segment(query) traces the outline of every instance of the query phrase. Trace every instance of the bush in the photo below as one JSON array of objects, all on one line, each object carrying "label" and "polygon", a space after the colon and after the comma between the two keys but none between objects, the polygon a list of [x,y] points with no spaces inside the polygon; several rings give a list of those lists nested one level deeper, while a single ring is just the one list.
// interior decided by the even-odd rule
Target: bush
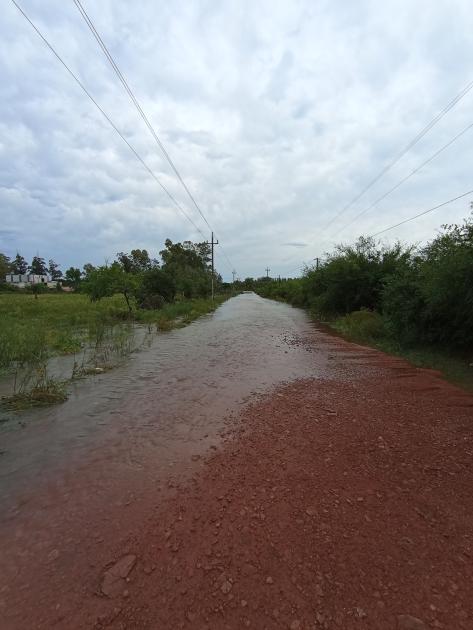
[{"label": "bush", "polygon": [[425,301],[422,289],[421,262],[418,260],[406,265],[395,275],[391,275],[387,280],[383,291],[382,304],[382,311],[385,321],[387,334],[392,337],[407,345],[411,345],[421,340],[425,335]]},{"label": "bush", "polygon": [[327,255],[327,262],[318,269],[308,270],[305,275],[304,284],[310,307],[318,314],[324,316],[331,316],[345,314],[363,309],[374,310],[380,310],[383,290],[387,279],[405,265],[405,261],[411,256],[411,250],[404,248],[398,243],[391,247],[379,247],[372,238],[360,237],[354,246],[338,245],[333,253]]},{"label": "bush", "polygon": [[417,257],[387,280],[383,294],[382,310],[387,322],[387,327],[392,336],[405,344],[414,345],[419,343],[436,344],[451,348],[469,350],[473,349],[473,223],[471,219],[460,225],[444,226],[444,231],[423,249]]},{"label": "bush", "polygon": [[469,219],[462,225],[444,226],[444,233],[440,235],[425,248],[422,269],[422,290],[425,302],[424,319],[427,336],[429,340],[458,348],[473,349],[473,220]]},{"label": "bush", "polygon": [[149,309],[159,309],[163,307],[166,302],[173,302],[176,291],[176,286],[172,277],[161,269],[155,267],[143,273],[141,277],[141,282],[137,292],[137,298],[140,308]]},{"label": "bush", "polygon": [[398,243],[392,246],[381,246],[372,239],[361,237],[353,246],[339,245],[320,268],[306,270],[302,279],[275,281],[260,279],[255,286],[256,290],[265,297],[284,300],[296,305],[310,308],[316,316],[333,318],[342,315],[347,316],[338,320],[337,327],[355,338],[375,338],[383,334],[405,345],[425,344],[469,352],[473,351],[473,218],[469,217],[463,224],[443,226],[443,232],[419,252]]},{"label": "bush", "polygon": [[355,340],[364,341],[376,340],[385,336],[385,328],[382,316],[378,312],[364,310],[355,311],[336,320],[334,327],[340,332]]}]

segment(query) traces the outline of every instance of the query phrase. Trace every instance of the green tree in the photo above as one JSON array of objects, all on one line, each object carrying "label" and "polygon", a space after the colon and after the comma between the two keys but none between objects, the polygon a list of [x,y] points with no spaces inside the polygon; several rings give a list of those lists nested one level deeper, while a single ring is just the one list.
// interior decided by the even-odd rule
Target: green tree
[{"label": "green tree", "polygon": [[50,259],[49,262],[49,266],[48,270],[52,280],[56,281],[62,278],[62,273],[59,267],[59,266],[54,260]]},{"label": "green tree", "polygon": [[11,270],[11,265],[10,260],[8,256],[2,253],[0,253],[0,283],[6,282],[5,281],[5,277]]},{"label": "green tree", "polygon": [[31,274],[40,275],[46,275],[48,270],[47,269],[46,264],[44,259],[38,256],[34,256],[31,265],[29,266],[29,270]]},{"label": "green tree", "polygon": [[109,266],[103,266],[95,268],[89,272],[83,283],[83,289],[89,296],[92,301],[97,301],[105,297],[110,297],[117,293],[122,294],[124,297],[129,311],[132,312],[132,302],[138,290],[140,282],[140,277],[134,274],[124,271],[123,267],[116,261]]},{"label": "green tree", "polygon": [[42,293],[46,293],[47,291],[47,286],[43,283],[34,283],[29,286],[28,289],[34,296],[35,299],[38,299],[38,295]]},{"label": "green tree", "polygon": [[83,267],[83,274],[84,279],[87,279],[90,274],[96,269],[96,267],[90,263],[86,263]]},{"label": "green tree", "polygon": [[24,257],[17,253],[11,264],[11,273],[16,274],[20,274],[22,275],[27,273],[28,267],[27,263]]},{"label": "green tree", "polygon": [[167,302],[173,302],[176,291],[176,287],[174,279],[165,271],[156,267],[148,270],[143,273],[141,277],[141,284],[138,290],[137,296],[139,304],[141,308],[160,308]]},{"label": "green tree", "polygon": [[384,285],[390,275],[394,274],[411,256],[411,249],[406,249],[398,243],[390,247],[380,247],[373,238],[360,237],[354,245],[338,245],[334,252],[327,254],[327,260],[320,268],[306,270],[303,284],[309,306],[319,313],[325,315],[345,314],[361,309],[380,310]]},{"label": "green tree", "polygon": [[[210,294],[211,280],[211,272],[208,267],[208,252],[204,243],[194,244],[189,241],[182,243],[173,243],[169,238],[165,242],[165,249],[160,252],[161,257],[163,261],[163,270],[173,278],[176,286],[176,290],[187,298],[200,297],[205,297]],[[218,276],[216,275],[215,280],[218,284]]]},{"label": "green tree", "polygon": [[76,290],[79,288],[81,281],[82,274],[79,268],[70,267],[65,273],[64,278],[68,285],[72,287]]},{"label": "green tree", "polygon": [[125,272],[130,273],[138,273],[143,272],[151,268],[155,262],[151,260],[149,255],[146,249],[133,249],[130,254],[123,252],[117,253],[117,260],[122,266]]}]

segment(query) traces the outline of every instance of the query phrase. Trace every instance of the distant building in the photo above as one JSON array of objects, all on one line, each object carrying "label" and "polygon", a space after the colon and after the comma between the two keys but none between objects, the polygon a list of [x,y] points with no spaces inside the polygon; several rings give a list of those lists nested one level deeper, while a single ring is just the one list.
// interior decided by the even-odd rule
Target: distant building
[{"label": "distant building", "polygon": [[57,281],[52,281],[49,275],[45,274],[44,275],[30,274],[6,274],[5,279],[6,283],[14,286],[18,288],[26,288],[32,285],[37,284],[43,284],[50,288],[56,288],[57,284]]}]

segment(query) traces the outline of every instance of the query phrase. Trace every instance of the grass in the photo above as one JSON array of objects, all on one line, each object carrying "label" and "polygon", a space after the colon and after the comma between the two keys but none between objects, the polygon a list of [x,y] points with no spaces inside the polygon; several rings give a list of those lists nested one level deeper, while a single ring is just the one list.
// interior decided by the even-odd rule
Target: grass
[{"label": "grass", "polygon": [[2,398],[2,403],[5,408],[16,411],[27,409],[33,407],[37,407],[48,406],[52,404],[56,404],[66,401],[68,396],[65,382],[61,382],[51,379],[46,382],[34,386],[31,390],[24,392],[17,392],[11,396]]},{"label": "grass", "polygon": [[429,346],[408,347],[404,346],[390,337],[385,329],[381,315],[368,311],[357,311],[328,323],[328,325],[349,340],[376,348],[393,355],[405,358],[412,364],[418,367],[433,369],[440,371],[447,380],[458,385],[467,390],[473,392],[473,366],[470,359],[452,353],[445,349]]},{"label": "grass", "polygon": [[156,323],[158,330],[166,330],[185,325],[204,315],[213,311],[224,301],[229,297],[225,295],[218,295],[213,302],[211,299],[196,299],[184,301],[179,301],[166,305],[161,309],[156,311],[150,310],[141,310],[136,313],[136,320],[142,323]]},{"label": "grass", "polygon": [[117,357],[123,358],[133,351],[132,335],[134,322],[147,324],[150,330],[162,331],[186,325],[195,319],[214,310],[228,297],[218,295],[215,300],[207,299],[198,299],[174,302],[158,310],[136,310],[130,315],[122,295],[91,302],[86,295],[52,292],[35,298],[29,293],[0,293],[0,373],[15,375],[13,396],[3,402],[16,408],[63,401],[66,390],[63,383],[47,379],[47,360],[54,355],[77,354],[87,347],[93,350],[93,364],[79,365],[74,376],[97,373],[97,369],[110,369]]},{"label": "grass", "polygon": [[[35,362],[47,355],[74,353],[80,350],[84,343],[95,339],[104,328],[131,320],[124,299],[120,296],[105,298],[98,302],[91,302],[87,296],[79,294],[52,293],[43,295],[37,299],[27,294],[0,294],[0,369],[7,369],[17,362]],[[214,302],[209,299],[197,299],[172,303],[159,310],[150,310],[134,311],[131,317],[132,321],[161,324],[163,328],[168,329],[174,326],[173,321],[178,320],[175,325],[182,325],[215,309],[226,297],[218,295]]]}]

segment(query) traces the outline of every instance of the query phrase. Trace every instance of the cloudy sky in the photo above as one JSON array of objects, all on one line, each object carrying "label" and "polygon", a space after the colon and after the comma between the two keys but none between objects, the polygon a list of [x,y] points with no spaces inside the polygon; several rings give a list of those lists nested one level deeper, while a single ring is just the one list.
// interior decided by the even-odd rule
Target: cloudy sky
[{"label": "cloudy sky", "polygon": [[[431,131],[356,203],[339,216],[342,210],[443,108],[473,80],[473,13],[470,0],[384,0],[231,1],[81,0],[219,239],[231,266],[217,247],[218,270],[228,279],[233,266],[241,277],[262,275],[268,265],[272,275],[297,275],[300,265],[332,248],[332,244],[375,232],[473,188],[473,129],[465,134],[398,189],[346,228],[355,216],[473,122],[473,90],[466,95]],[[156,256],[165,238],[202,240],[202,236],[178,210],[76,84],[10,1],[3,0],[0,32],[0,252],[57,259],[63,268],[110,260],[119,251],[143,246]],[[17,0],[141,156],[207,237],[208,229],[175,177],[71,0]],[[422,243],[432,237],[442,224],[467,217],[472,195],[383,235],[386,240],[400,239]]]}]

